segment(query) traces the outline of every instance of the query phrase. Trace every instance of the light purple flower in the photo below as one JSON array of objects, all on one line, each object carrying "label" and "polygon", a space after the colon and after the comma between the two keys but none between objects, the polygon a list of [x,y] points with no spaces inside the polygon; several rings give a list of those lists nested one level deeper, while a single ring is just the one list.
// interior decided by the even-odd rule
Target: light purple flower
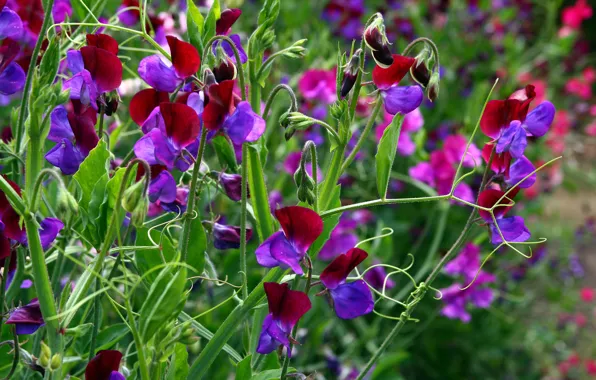
[{"label": "light purple flower", "polygon": [[451,319],[459,319],[466,324],[471,320],[471,316],[467,309],[471,306],[478,308],[488,308],[494,300],[494,294],[492,289],[486,287],[486,284],[491,283],[495,281],[495,277],[491,274],[485,272],[481,272],[473,283],[464,290],[460,289],[464,286],[459,283],[455,283],[447,288],[441,290],[444,306],[441,311],[441,314]]},{"label": "light purple flower", "polygon": [[419,107],[423,100],[424,94],[420,86],[415,85],[413,86],[400,86],[394,85],[386,90],[382,90],[382,94],[384,99],[385,110],[391,115],[395,115],[398,113],[407,114]]}]

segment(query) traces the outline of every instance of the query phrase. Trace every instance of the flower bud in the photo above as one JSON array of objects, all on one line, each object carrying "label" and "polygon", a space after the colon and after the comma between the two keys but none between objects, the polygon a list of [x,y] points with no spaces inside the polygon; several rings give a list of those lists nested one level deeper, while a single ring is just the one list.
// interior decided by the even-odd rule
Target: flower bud
[{"label": "flower bud", "polygon": [[205,69],[204,74],[203,81],[206,87],[208,87],[213,84],[217,83],[217,81],[213,73],[210,69]]},{"label": "flower bud", "polygon": [[69,101],[70,97],[70,89],[66,89],[68,90],[61,91],[58,96],[57,99],[56,105],[64,104]]},{"label": "flower bud", "polygon": [[298,191],[297,196],[300,201],[305,202],[312,205],[314,203],[315,199],[314,192],[304,186],[303,186],[298,189]]},{"label": "flower bud", "polygon": [[79,210],[78,203],[66,188],[59,190],[58,197],[58,206],[60,210],[69,211],[73,213],[73,214],[77,214]]},{"label": "flower bud", "polygon": [[292,138],[296,131],[296,130],[297,129],[290,125],[290,126],[286,128],[286,130],[284,134],[285,140],[288,141]]},{"label": "flower bud", "polygon": [[350,91],[353,87],[356,81],[357,76],[360,65],[360,59],[361,49],[358,49],[352,56],[344,72],[344,75],[340,91],[341,98],[344,98]]},{"label": "flower bud", "polygon": [[57,369],[60,368],[62,361],[61,355],[59,354],[54,354],[51,360],[50,364],[50,368],[52,371]]},{"label": "flower bud", "polygon": [[410,68],[410,72],[411,76],[415,81],[421,85],[426,88],[429,83],[431,75],[424,61],[420,61],[416,60],[416,62]]},{"label": "flower bud", "polygon": [[222,48],[221,43],[217,46],[216,53],[217,51],[216,60],[216,64],[213,69],[213,73],[217,82],[220,83],[225,80],[232,80],[236,78],[237,72],[236,67],[230,57],[229,58]]},{"label": "flower bud", "polygon": [[427,98],[432,102],[433,102],[438,98],[439,94],[439,87],[440,77],[438,72],[434,72],[431,77],[426,91]]},{"label": "flower bud", "polygon": [[128,212],[132,213],[137,207],[141,201],[144,196],[145,188],[144,190],[145,185],[142,180],[135,183],[131,186],[125,190],[122,201],[122,207]]},{"label": "flower bud", "polygon": [[147,196],[144,196],[138,204],[137,206],[131,214],[131,221],[133,225],[140,228],[143,224],[149,209],[149,202]]},{"label": "flower bud", "polygon": [[[241,201],[242,181],[242,176],[237,174],[233,174],[219,173],[219,181],[226,194],[231,200],[236,201]],[[249,197],[248,188],[247,189],[247,197]]]},{"label": "flower bud", "polygon": [[120,99],[119,95],[116,90],[113,91],[105,95],[105,100],[106,104],[104,109],[105,115],[110,116],[115,113],[116,113]]},{"label": "flower bud", "polygon": [[389,48],[389,43],[385,33],[385,30],[383,18],[381,14],[377,13],[375,18],[367,27],[364,32],[364,41],[371,51],[374,59],[379,66],[383,68],[389,67],[393,62],[393,57]]},{"label": "flower bud", "polygon": [[310,190],[314,189],[315,184],[313,179],[312,178],[306,171],[304,167],[299,167],[296,171],[294,175],[294,179],[296,186],[300,188],[303,187]]},{"label": "flower bud", "polygon": [[42,340],[41,345],[41,354],[38,360],[38,362],[41,366],[45,368],[49,367],[51,358],[51,351],[49,347]]}]

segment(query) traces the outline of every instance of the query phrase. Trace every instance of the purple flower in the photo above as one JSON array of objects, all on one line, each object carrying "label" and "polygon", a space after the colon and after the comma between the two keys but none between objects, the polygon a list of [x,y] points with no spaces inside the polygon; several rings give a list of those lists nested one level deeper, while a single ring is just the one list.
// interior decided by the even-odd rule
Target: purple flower
[{"label": "purple flower", "polygon": [[[237,202],[241,200],[242,182],[242,176],[237,174],[228,174],[223,172],[218,174],[218,178],[219,182],[227,196],[232,200]],[[247,197],[249,197],[248,188],[247,189]]]},{"label": "purple flower", "polygon": [[462,286],[460,283],[455,283],[445,289],[441,289],[442,295],[442,300],[445,305],[441,311],[441,314],[451,319],[459,319],[466,324],[471,320],[471,316],[467,310],[470,304],[477,308],[488,308],[494,300],[494,295],[493,290],[483,285],[494,282],[496,278],[492,275],[481,271],[474,282],[465,290],[461,290]]},{"label": "purple flower", "polygon": [[342,319],[352,319],[370,313],[374,307],[374,303],[371,291],[363,280],[359,280],[349,283],[345,283],[350,272],[368,256],[366,252],[358,248],[352,248],[332,261],[323,271],[320,276],[320,280],[327,289],[333,301],[334,308],[338,317]]},{"label": "purple flower", "polygon": [[302,275],[303,271],[300,265],[300,262],[313,242],[319,237],[323,230],[323,224],[322,220],[318,214],[310,209],[298,206],[291,206],[275,210],[275,214],[283,230],[276,232],[264,241],[256,250],[256,257],[259,264],[265,267],[274,267],[279,266],[284,269],[290,268],[297,274]]},{"label": "purple flower", "polygon": [[6,6],[4,6],[0,11],[0,40],[3,40],[7,38],[18,39],[22,36],[23,30],[23,25],[22,21],[20,17],[17,13]]},{"label": "purple flower", "polygon": [[14,324],[16,328],[16,334],[21,335],[34,334],[39,328],[45,324],[42,316],[38,299],[34,298],[30,303],[25,306],[20,307],[11,312],[6,324]]},{"label": "purple flower", "polygon": [[385,109],[389,114],[394,115],[400,113],[405,115],[413,111],[420,106],[424,97],[424,94],[420,86],[416,85],[411,86],[392,86],[386,90],[382,90],[381,89],[384,101]]},{"label": "purple flower", "polygon": [[[0,47],[0,95],[11,95],[22,90],[25,83],[26,75],[23,69],[15,62],[13,62],[20,50],[19,44],[15,41],[7,37],[2,43]],[[6,6],[3,10],[7,10]]]},{"label": "purple flower", "polygon": [[283,205],[283,195],[277,190],[272,190],[269,194],[269,205],[271,213],[274,213],[276,209],[277,209],[279,205]]},{"label": "purple flower", "polygon": [[[507,204],[511,202],[503,197],[505,193],[499,190],[493,189],[485,189],[479,196],[478,201],[478,205],[489,209],[496,205],[493,211],[495,217],[495,221],[489,212],[483,210],[479,210],[480,215],[490,227],[492,237],[491,242],[496,245],[503,243],[501,233],[507,242],[525,242],[532,236],[525,225],[523,217],[517,216],[504,218],[504,216],[511,206],[499,206],[502,204]],[[504,199],[499,202],[502,197]],[[501,234],[498,233],[500,229]]]},{"label": "purple flower", "polygon": [[[221,43],[222,48],[226,54],[231,60],[236,65],[236,61],[233,49],[227,41],[223,41],[217,40],[212,46],[212,50],[214,55],[216,55],[216,51],[217,47]],[[242,46],[240,36],[237,34],[233,34],[228,36],[231,39],[238,51],[241,62],[241,64],[245,64],[248,59],[247,55]]]},{"label": "purple flower", "polygon": [[303,74],[299,80],[298,87],[301,93],[306,100],[314,102],[321,102],[325,104],[330,104],[336,101],[337,97],[336,92],[336,83],[334,70],[310,69],[303,73]]},{"label": "purple flower", "polygon": [[[415,152],[416,146],[411,137],[411,133],[418,131],[424,125],[424,119],[419,109],[418,108],[405,115],[397,146],[397,152],[403,156],[410,156]],[[377,140],[379,142],[386,128],[388,127],[392,120],[393,116],[386,112],[385,114],[384,123],[377,126],[375,131]]]},{"label": "purple flower", "polygon": [[463,159],[463,166],[471,168],[481,163],[481,153],[474,143],[470,144],[469,148],[465,157],[463,157],[467,145],[467,141],[466,137],[460,134],[446,136],[443,148],[446,156],[449,161],[454,164],[458,164]]},{"label": "purple flower", "polygon": [[166,170],[163,170],[152,178],[149,186],[149,190],[148,194],[150,202],[155,202],[160,201],[166,203],[173,203],[176,199],[176,182],[172,175]]},{"label": "purple flower", "polygon": [[318,258],[322,260],[329,261],[352,248],[358,243],[358,237],[353,232],[353,231],[357,224],[343,216],[338,225],[333,230],[329,238],[323,246],[318,254]]},{"label": "purple flower", "polygon": [[290,290],[288,284],[281,284],[270,282],[265,282],[264,287],[268,302],[269,312],[263,323],[258,345],[256,351],[261,354],[268,354],[274,351],[281,345],[287,348],[287,356],[291,356],[290,345],[290,334],[293,328],[301,317],[311,308],[311,303],[307,295],[302,292]]},{"label": "purple flower", "polygon": [[[395,287],[395,282],[389,278],[387,278],[387,274],[383,266],[377,266],[365,272],[364,278],[367,283],[371,286],[380,291],[384,288],[387,290],[389,290]],[[379,264],[379,260],[375,260],[372,264]]]},{"label": "purple flower", "polygon": [[72,7],[69,0],[56,0],[53,5],[52,12],[54,23],[63,23],[66,18],[66,16],[71,17],[73,12]]},{"label": "purple flower", "polygon": [[[235,227],[217,223],[213,223],[213,227],[214,247],[221,250],[232,249],[236,249],[240,247],[240,227]],[[252,237],[252,229],[247,228],[246,233],[246,241],[249,241]]]},{"label": "purple flower", "polygon": [[496,153],[500,153],[509,152],[513,158],[522,158],[527,144],[527,135],[538,137],[543,136],[551,125],[555,115],[555,108],[550,102],[545,101],[528,114],[523,123],[518,120],[512,120],[508,128],[502,130],[501,135],[497,140]]},{"label": "purple flower", "polygon": [[480,247],[472,243],[468,243],[462,250],[456,258],[447,263],[444,269],[444,273],[454,276],[463,275],[465,279],[469,282],[475,277],[477,272],[480,268]]}]

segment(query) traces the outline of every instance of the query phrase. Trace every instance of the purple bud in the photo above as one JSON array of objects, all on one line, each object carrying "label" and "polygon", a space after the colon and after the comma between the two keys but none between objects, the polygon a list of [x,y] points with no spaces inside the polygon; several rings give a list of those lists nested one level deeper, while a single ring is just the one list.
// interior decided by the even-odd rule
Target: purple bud
[{"label": "purple bud", "polygon": [[341,98],[344,98],[351,90],[355,83],[360,65],[360,61],[361,49],[358,49],[352,56],[344,72],[344,76],[341,87],[340,92]]},{"label": "purple bud", "polygon": [[[237,174],[233,174],[219,173],[219,181],[223,188],[226,194],[231,200],[236,201],[241,201],[241,195],[242,185],[241,187],[242,180],[242,176]],[[248,188],[247,189],[247,197],[249,197]]]}]

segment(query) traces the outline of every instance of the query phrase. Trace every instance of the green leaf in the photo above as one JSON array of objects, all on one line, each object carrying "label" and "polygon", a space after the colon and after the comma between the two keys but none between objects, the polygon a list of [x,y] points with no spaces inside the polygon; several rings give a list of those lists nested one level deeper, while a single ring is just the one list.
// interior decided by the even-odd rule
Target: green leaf
[{"label": "green leaf", "polygon": [[237,163],[235,153],[231,141],[223,135],[217,135],[212,141],[212,145],[214,148],[221,166],[229,168],[231,171],[236,172],[238,164]]},{"label": "green leaf", "polygon": [[187,263],[195,269],[197,272],[191,275],[201,275],[205,266],[205,251],[207,247],[207,237],[199,214],[192,220],[189,239],[189,248],[187,258]]},{"label": "green leaf", "polygon": [[[276,380],[280,378],[281,376],[282,369],[276,369],[274,370],[269,370],[261,372],[253,376],[251,380]],[[289,373],[296,372],[296,368],[289,367],[287,373]]]},{"label": "green leaf", "polygon": [[[104,204],[107,205],[107,209],[106,220],[108,224],[112,222],[112,215],[116,209],[120,210],[119,214],[119,218],[118,225],[121,225],[124,219],[126,214],[121,208],[122,207],[120,204],[116,204],[117,200],[122,184],[126,170],[125,168],[119,168],[108,182],[106,186],[106,191],[107,197],[105,201],[104,199]],[[129,175],[128,182],[125,187],[126,188],[130,185],[132,181],[134,176]],[[106,226],[106,232],[107,230],[107,224]],[[106,234],[102,234],[102,238],[103,236]]]},{"label": "green leaf", "polygon": [[385,200],[392,167],[395,157],[404,116],[400,114],[396,114],[389,126],[385,130],[379,143],[377,153],[375,157],[376,161],[377,185],[379,196]]},{"label": "green leaf", "polygon": [[98,144],[89,154],[81,164],[78,171],[73,176],[77,182],[81,190],[81,197],[79,205],[82,209],[87,210],[95,184],[104,174],[108,174],[107,166],[110,153],[107,149],[105,142],[101,140]]},{"label": "green leaf", "polygon": [[256,221],[256,228],[261,242],[275,232],[273,219],[269,208],[268,195],[258,149],[253,145],[248,145],[247,148],[248,179],[251,201]]},{"label": "green leaf", "polygon": [[[160,231],[154,230],[151,231],[151,235],[152,241],[149,237],[149,230],[146,228],[138,228],[135,245],[144,248],[136,250],[135,255],[135,262],[141,274],[145,274],[151,269],[165,262],[171,262],[176,256],[176,250],[171,241],[166,235],[162,235]],[[155,271],[147,275],[148,281],[153,282],[159,274]],[[154,246],[154,241],[158,246],[152,249],[147,249],[144,247]]]},{"label": "green leaf", "polygon": [[[216,21],[220,18],[221,12],[220,0],[215,0],[212,5],[207,17],[204,22],[203,35],[202,40],[204,45],[215,35],[216,31]],[[206,59],[203,56],[202,59]]]},{"label": "green leaf", "polygon": [[87,213],[87,219],[84,231],[84,235],[93,245],[95,247],[99,249],[102,242],[102,238],[105,234],[107,224],[106,213],[106,208],[103,207],[106,197],[106,187],[109,180],[109,175],[106,173],[101,176],[94,186],[88,208]]},{"label": "green leaf", "polygon": [[201,55],[203,50],[203,45],[202,36],[204,24],[204,19],[202,15],[199,10],[194,3],[194,0],[189,0],[187,3],[187,28],[190,42],[194,46],[199,50]]},{"label": "green leaf", "polygon": [[253,355],[248,355],[248,356],[244,358],[241,362],[238,363],[236,369],[235,380],[250,380],[252,376],[251,360],[252,356]]},{"label": "green leaf", "polygon": [[60,40],[58,36],[52,38],[47,48],[42,56],[40,64],[40,73],[41,77],[40,84],[42,86],[48,86],[53,83],[55,78],[58,71],[60,60]]},{"label": "green leaf", "polygon": [[[209,341],[213,338],[214,334],[208,329],[189,315],[184,312],[181,312],[179,318],[180,321],[185,322],[190,321],[191,326],[196,329],[198,335],[205,339]],[[228,353],[229,357],[236,362],[243,360],[240,354],[227,344],[222,345],[222,350]]]},{"label": "green leaf", "polygon": [[166,380],[186,380],[189,372],[188,355],[187,349],[185,345],[177,342],[174,351],[167,374]]},{"label": "green leaf", "polygon": [[186,274],[186,268],[170,265],[163,268],[155,281],[152,285],[145,301],[139,313],[139,331],[142,338],[143,342],[148,342],[155,334],[160,329],[165,327],[169,321],[178,316],[184,305],[186,300],[185,292]]}]

